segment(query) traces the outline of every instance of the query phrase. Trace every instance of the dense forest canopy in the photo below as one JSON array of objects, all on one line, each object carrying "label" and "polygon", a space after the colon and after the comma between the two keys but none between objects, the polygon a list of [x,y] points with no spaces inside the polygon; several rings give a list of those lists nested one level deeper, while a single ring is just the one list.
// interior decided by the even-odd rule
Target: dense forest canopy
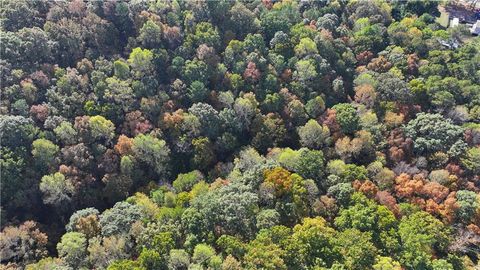
[{"label": "dense forest canopy", "polygon": [[231,270],[243,269],[386,270],[471,270],[480,268],[480,38],[471,36],[464,24],[446,29],[438,23],[440,1],[333,0],[329,1],[297,0],[156,0],[54,1],[2,0],[0,10],[0,76],[1,204],[0,269],[52,270],[95,269],[121,270],[194,269]]}]

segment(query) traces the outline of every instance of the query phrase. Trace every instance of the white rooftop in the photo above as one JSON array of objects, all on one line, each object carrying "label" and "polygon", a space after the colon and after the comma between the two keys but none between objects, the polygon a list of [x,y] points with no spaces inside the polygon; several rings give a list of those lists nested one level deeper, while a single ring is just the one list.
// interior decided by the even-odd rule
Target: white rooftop
[{"label": "white rooftop", "polygon": [[480,20],[477,20],[475,24],[474,23],[470,30],[471,34],[478,35],[480,35]]}]

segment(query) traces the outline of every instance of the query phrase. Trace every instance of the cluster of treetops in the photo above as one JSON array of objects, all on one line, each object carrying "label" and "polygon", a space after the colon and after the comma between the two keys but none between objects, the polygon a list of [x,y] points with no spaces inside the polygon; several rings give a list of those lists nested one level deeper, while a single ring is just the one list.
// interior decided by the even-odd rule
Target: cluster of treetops
[{"label": "cluster of treetops", "polygon": [[0,8],[1,20],[0,68],[1,80],[0,122],[1,138],[1,202],[0,269],[56,270],[95,269],[121,270],[194,269],[231,270],[243,269],[386,270],[448,270],[479,269],[480,234],[480,39],[464,36],[465,28],[442,29],[436,21],[438,2],[434,1],[335,0],[157,1],[50,1],[6,0]]}]

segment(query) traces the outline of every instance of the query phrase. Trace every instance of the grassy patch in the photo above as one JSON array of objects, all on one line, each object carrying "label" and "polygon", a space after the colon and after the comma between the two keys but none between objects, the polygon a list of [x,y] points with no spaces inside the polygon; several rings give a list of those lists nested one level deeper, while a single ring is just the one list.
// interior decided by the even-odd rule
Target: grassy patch
[{"label": "grassy patch", "polygon": [[440,24],[443,27],[447,28],[449,24],[449,16],[447,12],[443,11],[441,11],[440,17],[436,19],[436,22]]}]

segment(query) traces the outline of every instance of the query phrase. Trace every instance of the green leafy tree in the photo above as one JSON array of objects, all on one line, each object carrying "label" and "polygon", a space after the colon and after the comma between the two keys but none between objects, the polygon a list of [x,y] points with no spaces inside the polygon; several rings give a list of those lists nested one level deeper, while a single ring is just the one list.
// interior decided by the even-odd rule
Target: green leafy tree
[{"label": "green leafy tree", "polygon": [[245,5],[237,1],[231,8],[229,12],[230,14],[230,19],[229,24],[231,28],[235,32],[237,37],[240,39],[244,37],[249,33],[255,32],[259,26],[259,22],[256,18],[254,13],[248,9]]},{"label": "green leafy tree", "polygon": [[194,154],[192,160],[194,167],[203,170],[207,169],[210,166],[215,162],[215,153],[214,153],[212,145],[209,139],[204,137],[199,137],[201,138],[195,138],[192,142]]},{"label": "green leafy tree", "polygon": [[476,174],[480,174],[480,147],[473,147],[469,149],[468,149],[464,158],[461,159],[462,165],[470,171],[471,173]]},{"label": "green leafy tree", "polygon": [[199,182],[204,178],[201,172],[197,170],[188,173],[182,174],[177,175],[177,177],[173,182],[172,184],[176,191],[179,192],[186,191],[190,191],[195,184]]},{"label": "green leafy tree", "polygon": [[140,161],[148,166],[161,177],[166,177],[168,174],[170,158],[170,150],[166,144],[165,140],[161,140],[150,135],[146,135],[140,134],[133,139],[132,149],[135,157]]},{"label": "green leafy tree", "polygon": [[152,49],[161,46],[162,40],[162,28],[158,24],[151,20],[147,20],[143,25],[139,33],[138,39],[143,46],[144,47],[148,49]]},{"label": "green leafy tree", "polygon": [[31,28],[27,27],[21,29],[17,32],[2,32],[2,45],[0,46],[0,50],[5,59],[16,67],[28,69],[40,64],[51,62],[53,54],[53,45],[45,31],[38,27],[33,27]]},{"label": "green leafy tree", "polygon": [[79,268],[85,265],[86,261],[87,253],[87,240],[84,234],[76,232],[70,232],[63,235],[61,240],[57,246],[57,250],[60,258],[63,258],[71,267],[75,268]]},{"label": "green leafy tree", "polygon": [[298,128],[298,134],[300,138],[300,142],[302,146],[307,147],[313,149],[319,149],[326,144],[326,141],[330,134],[330,132],[327,126],[321,126],[315,119],[310,119],[305,125]]},{"label": "green leafy tree", "polygon": [[265,34],[267,41],[273,38],[277,31],[281,31],[285,33],[289,32],[291,26],[299,22],[300,22],[301,18],[299,10],[297,6],[291,3],[287,3],[277,8],[269,10],[265,10],[260,16],[261,26]]},{"label": "green leafy tree", "polygon": [[107,270],[146,270],[146,268],[140,265],[141,264],[137,261],[129,260],[118,260],[113,262],[108,266]]},{"label": "green leafy tree", "polygon": [[455,125],[448,119],[443,118],[443,116],[439,114],[419,113],[416,118],[411,120],[404,128],[405,135],[413,140],[415,150],[420,154],[430,154],[439,151],[447,152],[458,141],[462,141],[463,128]]},{"label": "green leafy tree", "polygon": [[7,205],[12,206],[18,203],[17,197],[21,198],[25,190],[28,190],[29,185],[33,184],[29,179],[25,177],[26,163],[24,156],[11,151],[7,147],[2,147],[0,150],[0,163],[1,169],[0,173],[2,189],[1,187],[1,203],[7,207]]},{"label": "green leafy tree", "polygon": [[134,102],[134,92],[131,86],[128,81],[120,80],[114,77],[110,77],[105,80],[106,84],[105,89],[103,96],[104,100],[116,105],[119,108],[123,109],[124,113],[131,109]]},{"label": "green leafy tree", "polygon": [[367,232],[361,232],[356,229],[348,229],[337,234],[336,239],[336,243],[340,248],[340,252],[343,258],[343,263],[346,269],[365,269],[371,267],[374,263],[377,252],[377,248],[373,244],[371,240],[371,233]]},{"label": "green leafy tree", "polygon": [[355,50],[358,53],[366,51],[378,52],[382,50],[386,45],[386,29],[384,25],[380,24],[370,24],[367,17],[363,17],[355,22],[355,27],[360,29],[354,33]]},{"label": "green leafy tree", "polygon": [[[208,192],[197,197],[191,203],[194,211],[195,219],[190,215],[186,224],[191,231],[204,230],[202,233],[207,233],[216,227],[220,227],[227,233],[246,235],[250,235],[254,230],[254,220],[258,199],[258,195],[250,191],[248,187],[240,183],[232,184],[218,188],[212,192]],[[198,226],[206,226],[204,227],[194,228]],[[196,221],[201,224],[195,225]]]},{"label": "green leafy tree", "polygon": [[458,218],[462,221],[466,223],[469,223],[474,215],[475,215],[476,209],[480,207],[480,203],[478,195],[475,192],[466,190],[461,190],[456,193],[457,204],[459,205],[459,208],[456,213]]},{"label": "green leafy tree", "polygon": [[35,20],[39,12],[30,1],[6,1],[0,10],[3,20],[2,21],[2,26],[5,30],[14,32],[21,29],[25,27],[30,27],[36,24]]},{"label": "green leafy tree", "polygon": [[86,43],[84,39],[85,37],[85,30],[82,25],[75,20],[66,18],[62,18],[57,21],[47,21],[43,28],[51,40],[57,43],[56,47],[57,47],[55,58],[59,59],[61,66],[73,65],[77,61],[83,57],[85,51]]},{"label": "green leafy tree", "polygon": [[306,60],[301,60],[296,63],[295,66],[294,78],[303,85],[301,86],[307,87],[313,84],[316,79],[317,79],[318,73],[316,69],[315,62],[311,59],[304,59]]},{"label": "green leafy tree", "polygon": [[340,257],[338,250],[334,248],[335,242],[335,229],[328,227],[327,223],[322,217],[317,217],[315,218],[305,218],[301,224],[298,224],[294,227],[292,236],[287,247],[287,266],[293,268],[300,267],[303,265],[310,267],[318,266],[329,267]]},{"label": "green leafy tree", "polygon": [[360,193],[354,193],[351,199],[353,204],[348,208],[341,210],[337,218],[335,218],[335,225],[340,229],[345,229],[350,228],[357,229],[363,232],[372,232],[372,240],[376,246],[390,250],[394,250],[398,247],[397,236],[397,221],[393,213],[389,209],[382,205],[377,204]]},{"label": "green leafy tree", "polygon": [[198,81],[193,81],[188,89],[188,95],[191,101],[195,103],[198,102],[202,102],[206,100],[209,94],[208,90],[202,82]]},{"label": "green leafy tree", "polygon": [[142,49],[138,47],[133,49],[129,56],[128,61],[136,77],[140,78],[150,73],[153,69],[153,54],[150,50],[146,49]]},{"label": "green leafy tree", "polygon": [[[186,82],[188,84],[192,84],[196,81],[197,81],[201,83],[206,84],[209,82],[207,80],[209,76],[209,69],[206,63],[203,61],[196,59],[192,60],[187,60],[183,69],[182,74],[183,75],[182,80]],[[192,85],[189,86],[192,87]]]},{"label": "green leafy tree", "polygon": [[40,183],[40,190],[43,195],[43,200],[45,204],[49,204],[60,208],[65,207],[71,200],[72,196],[74,192],[74,187],[70,180],[65,178],[63,174],[59,172],[58,173],[43,176]]},{"label": "green leafy tree", "polygon": [[77,132],[73,127],[71,123],[64,121],[63,120],[54,130],[54,132],[57,138],[65,145],[69,145],[74,144],[77,140]]},{"label": "green leafy tree", "polygon": [[307,179],[312,179],[319,183],[323,180],[326,171],[325,166],[325,159],[322,151],[318,150],[312,150],[303,148],[299,150],[299,155],[296,166],[295,171],[303,177]]},{"label": "green leafy tree", "polygon": [[347,206],[353,193],[354,193],[354,189],[350,183],[337,183],[333,185],[329,187],[328,186],[327,194],[334,197],[341,206]]},{"label": "green leafy tree", "polygon": [[170,251],[168,265],[169,269],[182,270],[187,270],[190,264],[190,257],[188,253],[185,250],[181,249],[172,249]]},{"label": "green leafy tree", "polygon": [[400,270],[402,269],[400,263],[396,261],[389,257],[383,257],[379,256],[376,261],[377,262],[373,265],[373,269],[376,270]]},{"label": "green leafy tree", "polygon": [[219,134],[221,127],[221,120],[219,114],[211,105],[204,103],[195,103],[189,108],[189,112],[193,115],[197,117],[201,125],[202,133],[208,137],[213,138]]},{"label": "green leafy tree", "polygon": [[22,116],[4,115],[0,115],[0,130],[2,131],[0,134],[0,139],[2,143],[2,147],[8,147],[12,149],[19,147],[30,147],[32,141],[36,133],[36,128],[35,128],[31,119]]},{"label": "green leafy tree", "polygon": [[308,101],[305,106],[306,111],[310,117],[315,118],[317,118],[322,113],[325,111],[325,102],[322,97],[318,96],[314,98],[309,100]]},{"label": "green leafy tree", "polygon": [[113,68],[114,66],[114,75],[120,79],[123,80],[127,80],[130,75],[130,69],[128,65],[125,61],[121,60],[116,60],[114,63]]},{"label": "green leafy tree", "polygon": [[46,169],[55,167],[56,162],[56,158],[59,151],[59,147],[52,142],[46,139],[38,139],[32,142],[32,154],[36,162],[41,170],[43,171]]},{"label": "green leafy tree", "polygon": [[220,248],[223,252],[223,254],[227,254],[235,256],[237,258],[242,258],[244,255],[246,251],[246,244],[242,242],[242,240],[237,237],[232,236],[228,235],[222,235],[217,239],[216,243]]},{"label": "green leafy tree", "polygon": [[46,257],[47,258],[43,258],[36,263],[31,264],[27,265],[25,269],[28,270],[48,270],[52,269],[59,270],[67,270],[71,269],[62,259],[58,258]]},{"label": "green leafy tree", "polygon": [[336,113],[336,120],[340,126],[341,129],[343,133],[347,134],[351,134],[357,130],[358,130],[359,121],[359,117],[353,105],[346,103],[342,103],[336,105],[331,108],[334,109]]},{"label": "green leafy tree", "polygon": [[256,225],[258,229],[263,229],[270,228],[276,225],[279,225],[280,219],[280,215],[276,210],[272,209],[266,209],[259,212],[256,217]]},{"label": "green leafy tree", "polygon": [[261,151],[264,151],[271,147],[279,145],[285,141],[286,131],[284,123],[282,119],[277,115],[269,114],[261,118],[259,117],[254,120],[254,131],[258,130],[252,140],[252,145]]},{"label": "green leafy tree", "polygon": [[156,250],[152,250],[144,248],[141,252],[138,258],[138,262],[146,269],[167,269],[165,260]]},{"label": "green leafy tree", "polygon": [[212,264],[212,260],[214,260],[216,256],[216,253],[213,247],[210,246],[205,244],[197,244],[194,249],[192,258],[192,262],[203,266],[206,267],[210,266]]},{"label": "green leafy tree", "polygon": [[433,260],[432,265],[432,269],[435,270],[445,269],[446,270],[453,270],[455,269],[453,265],[446,260],[442,259],[436,259],[438,260]]},{"label": "green leafy tree", "polygon": [[[205,44],[210,47],[217,48],[220,46],[220,36],[217,29],[210,23],[208,22],[201,22],[195,26],[195,32],[193,36],[191,38],[193,45],[195,48],[202,44]],[[188,38],[187,37],[187,42],[189,42]]]},{"label": "green leafy tree", "polygon": [[295,50],[294,48],[295,53],[298,58],[302,58],[306,56],[313,55],[318,53],[318,50],[316,45],[314,41],[309,38],[302,38],[299,44],[295,46]]},{"label": "green leafy tree", "polygon": [[115,127],[113,123],[109,120],[106,119],[102,116],[97,115],[89,118],[89,123],[91,131],[91,136],[96,140],[106,140],[107,142],[112,140],[115,134]]},{"label": "green leafy tree", "polygon": [[400,221],[398,232],[402,243],[401,256],[400,262],[409,269],[428,269],[432,265],[431,258],[432,254],[436,251],[444,251],[448,244],[449,240],[449,230],[442,222],[425,212],[420,211],[404,218]]},{"label": "green leafy tree", "polygon": [[383,73],[379,75],[377,79],[379,83],[377,85],[376,90],[377,96],[377,100],[384,101],[396,101],[404,103],[409,102],[412,98],[411,93],[407,86],[406,82],[391,72],[386,72],[388,73]]},{"label": "green leafy tree", "polygon": [[141,210],[138,206],[130,204],[126,202],[117,202],[112,208],[107,210],[101,214],[99,220],[101,227],[101,231],[103,236],[109,236],[117,234],[127,234],[129,231],[133,223],[140,219],[143,216]]},{"label": "green leafy tree", "polygon": [[288,269],[282,257],[285,256],[285,251],[283,250],[277,245],[268,240],[261,239],[256,239],[249,243],[247,252],[245,255],[244,261],[247,269],[266,269],[270,270],[279,269]]}]

